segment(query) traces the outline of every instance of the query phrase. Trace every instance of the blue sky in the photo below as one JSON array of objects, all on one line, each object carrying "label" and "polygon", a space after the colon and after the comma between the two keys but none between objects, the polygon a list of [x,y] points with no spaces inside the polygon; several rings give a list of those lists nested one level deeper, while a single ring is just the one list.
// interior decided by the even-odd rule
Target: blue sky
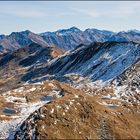
[{"label": "blue sky", "polygon": [[49,31],[53,31],[64,28],[68,28],[74,26],[75,26],[83,30],[87,28],[91,28],[104,29],[115,31],[119,31],[132,29],[136,29],[140,30],[140,2],[138,1],[133,2],[131,1],[98,1],[100,2],[94,1],[66,1],[68,2],[61,1],[57,1],[31,2],[24,1],[14,2],[15,1],[7,2],[1,1],[0,4],[0,34],[9,34],[13,31],[20,31],[28,29],[36,33],[39,33]]}]

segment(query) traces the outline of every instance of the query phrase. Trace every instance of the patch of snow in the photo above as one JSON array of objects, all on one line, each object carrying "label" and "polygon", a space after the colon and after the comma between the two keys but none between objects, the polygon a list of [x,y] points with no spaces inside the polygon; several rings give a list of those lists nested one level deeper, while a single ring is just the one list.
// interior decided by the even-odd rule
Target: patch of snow
[{"label": "patch of snow", "polygon": [[54,124],[56,125],[57,121],[55,120]]},{"label": "patch of snow", "polygon": [[26,101],[26,99],[21,97],[9,96],[5,98],[7,102],[14,102],[16,100],[20,101],[25,103]]},{"label": "patch of snow", "polygon": [[52,108],[50,112],[50,113],[54,113],[54,108]]},{"label": "patch of snow", "polygon": [[45,117],[43,114],[39,115],[43,118]]},{"label": "patch of snow", "polygon": [[124,85],[122,86],[118,86],[114,87],[115,91],[114,94],[115,94],[117,98],[121,98],[121,96],[125,96],[126,95],[125,92],[124,92],[127,86],[128,85]]},{"label": "patch of snow", "polygon": [[58,106],[55,107],[60,108],[62,107],[58,105]]},{"label": "patch of snow", "polygon": [[52,83],[47,84],[53,88],[56,88],[56,86]]},{"label": "patch of snow", "polygon": [[113,97],[109,94],[105,96],[103,96],[101,97],[110,99]]},{"label": "patch of snow", "polygon": [[69,108],[69,106],[66,106],[67,111]]},{"label": "patch of snow", "polygon": [[97,102],[101,105],[102,105],[110,107],[119,107],[119,105],[110,103],[102,102],[103,103]]},{"label": "patch of snow", "polygon": [[108,62],[111,62],[112,58],[112,56],[107,52],[105,53],[104,54],[102,57],[110,61]]},{"label": "patch of snow", "polygon": [[42,125],[42,129],[45,129],[45,127],[46,126]]},{"label": "patch of snow", "polygon": [[32,87],[32,88],[28,90],[30,91],[35,91],[36,89],[36,87]]},{"label": "patch of snow", "polygon": [[77,104],[78,105],[80,105],[79,101]]},{"label": "patch of snow", "polygon": [[70,105],[74,104],[72,103],[74,102],[70,102]]},{"label": "patch of snow", "polygon": [[21,107],[21,111],[19,115],[17,115],[16,119],[8,121],[0,121],[0,139],[14,139],[14,135],[17,130],[18,130],[20,126],[23,122],[25,120],[26,120],[31,113],[38,109],[46,103],[47,102],[35,102],[37,103],[22,104]]},{"label": "patch of snow", "polygon": [[79,96],[77,95],[74,96],[75,98],[79,98]]}]

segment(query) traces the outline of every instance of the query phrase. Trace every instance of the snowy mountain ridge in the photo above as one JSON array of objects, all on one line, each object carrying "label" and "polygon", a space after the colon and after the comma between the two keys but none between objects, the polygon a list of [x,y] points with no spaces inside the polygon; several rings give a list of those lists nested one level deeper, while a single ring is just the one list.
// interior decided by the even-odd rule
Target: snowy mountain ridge
[{"label": "snowy mountain ridge", "polygon": [[[140,56],[140,44],[139,44],[132,42],[126,43],[128,42],[106,42],[104,43],[94,43],[91,45],[87,46],[83,46],[64,55],[60,57],[55,59],[55,62],[53,59],[45,68],[44,66],[39,68],[37,68],[30,72],[26,74],[23,78],[23,80],[28,80],[31,78],[36,78],[47,74],[51,75],[60,76],[60,77],[66,74],[73,73],[79,74],[85,77],[87,76],[88,77],[94,81],[98,80],[109,81],[107,80],[112,80],[117,76],[119,75],[138,60]],[[28,77],[29,79],[26,78]]]}]

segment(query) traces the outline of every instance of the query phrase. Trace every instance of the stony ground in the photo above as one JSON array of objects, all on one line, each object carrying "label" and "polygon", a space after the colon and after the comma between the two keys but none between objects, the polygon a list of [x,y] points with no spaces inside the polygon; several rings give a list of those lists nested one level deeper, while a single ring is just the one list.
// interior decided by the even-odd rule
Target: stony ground
[{"label": "stony ground", "polygon": [[[16,96],[23,98],[22,96],[24,95],[25,102],[28,106],[29,111],[25,110],[23,114],[26,114],[27,117],[22,120],[23,123],[19,125],[16,128],[14,133],[16,133],[15,138],[20,139],[25,138],[34,139],[65,139],[69,138],[74,139],[98,139],[96,138],[105,139],[140,139],[140,114],[139,116],[140,104],[135,105],[130,102],[123,100],[115,95],[114,91],[111,87],[101,88],[103,89],[92,88],[91,94],[87,93],[85,94],[84,90],[89,90],[87,89],[82,90],[80,89],[76,89],[66,84],[54,80],[49,82],[40,83],[32,85],[27,85],[23,88],[16,90],[16,92],[20,92],[20,94],[12,93],[11,96],[15,96],[14,107],[18,101],[19,103],[18,97],[16,100]],[[13,118],[14,114],[11,119],[16,121],[17,117]],[[21,111],[24,107],[22,104],[20,109]],[[20,115],[22,111],[17,113]]]},{"label": "stony ground", "polygon": [[[4,93],[0,95],[0,104],[1,108],[0,113],[0,138],[3,139],[7,138],[26,139],[69,139],[67,138],[76,139],[124,139],[140,139],[140,105],[138,101],[136,105],[124,99],[117,95],[114,87],[99,87],[94,83],[88,81],[86,84],[87,79],[83,79],[78,76],[81,79],[85,81],[85,86],[78,86],[80,81],[70,85],[65,83],[57,82],[59,81],[54,80],[32,84],[27,83],[23,86]],[[77,78],[76,74],[74,77]]]}]

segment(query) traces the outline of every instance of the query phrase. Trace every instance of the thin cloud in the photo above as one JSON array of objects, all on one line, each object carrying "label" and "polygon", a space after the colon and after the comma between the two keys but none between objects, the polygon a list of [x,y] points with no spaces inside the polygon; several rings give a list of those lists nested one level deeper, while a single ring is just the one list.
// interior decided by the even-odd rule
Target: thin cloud
[{"label": "thin cloud", "polygon": [[18,17],[23,18],[39,18],[46,17],[47,15],[47,14],[39,9],[35,9],[34,7],[30,6],[31,7],[26,7],[22,6],[22,5],[18,7],[16,6],[2,5],[4,6],[0,6],[0,14],[1,16],[5,15]]},{"label": "thin cloud", "polygon": [[139,6],[140,8],[140,3],[135,3],[127,2],[129,3],[123,2],[115,2],[113,3],[112,3],[111,7],[110,7],[106,5],[105,5],[103,10],[99,5],[97,6],[98,5],[91,7],[86,7],[82,9],[81,7],[77,8],[72,8],[71,10],[75,12],[76,13],[78,14],[76,15],[85,15],[89,17],[96,18],[107,17],[122,18],[127,17],[138,14],[139,12],[140,14]]},{"label": "thin cloud", "polygon": [[111,10],[109,9],[106,13],[105,11],[106,16],[109,16],[117,18],[125,18],[126,17],[127,18],[131,16],[133,17],[134,16],[138,14],[139,12],[140,14],[139,6],[140,8],[140,3],[136,3],[126,2],[128,3],[124,2],[120,2],[122,3],[115,4],[117,5],[113,7],[113,11],[111,8]]},{"label": "thin cloud", "polygon": [[3,16],[3,14],[7,15],[14,16],[22,18],[40,18],[48,16],[44,13],[39,11],[13,11],[9,12],[7,11],[3,11],[5,12],[0,12],[0,14],[2,14]]},{"label": "thin cloud", "polygon": [[[78,15],[74,12],[72,11],[70,12],[58,12],[53,14],[53,15],[58,17],[69,16],[73,16]],[[50,14],[49,14],[50,16],[52,15]]]},{"label": "thin cloud", "polygon": [[73,9],[73,11],[74,11],[78,14],[82,14],[92,17],[96,17],[94,18],[99,17],[102,15],[101,13],[97,11],[92,9],[92,10],[87,9],[89,10],[79,9]]}]

